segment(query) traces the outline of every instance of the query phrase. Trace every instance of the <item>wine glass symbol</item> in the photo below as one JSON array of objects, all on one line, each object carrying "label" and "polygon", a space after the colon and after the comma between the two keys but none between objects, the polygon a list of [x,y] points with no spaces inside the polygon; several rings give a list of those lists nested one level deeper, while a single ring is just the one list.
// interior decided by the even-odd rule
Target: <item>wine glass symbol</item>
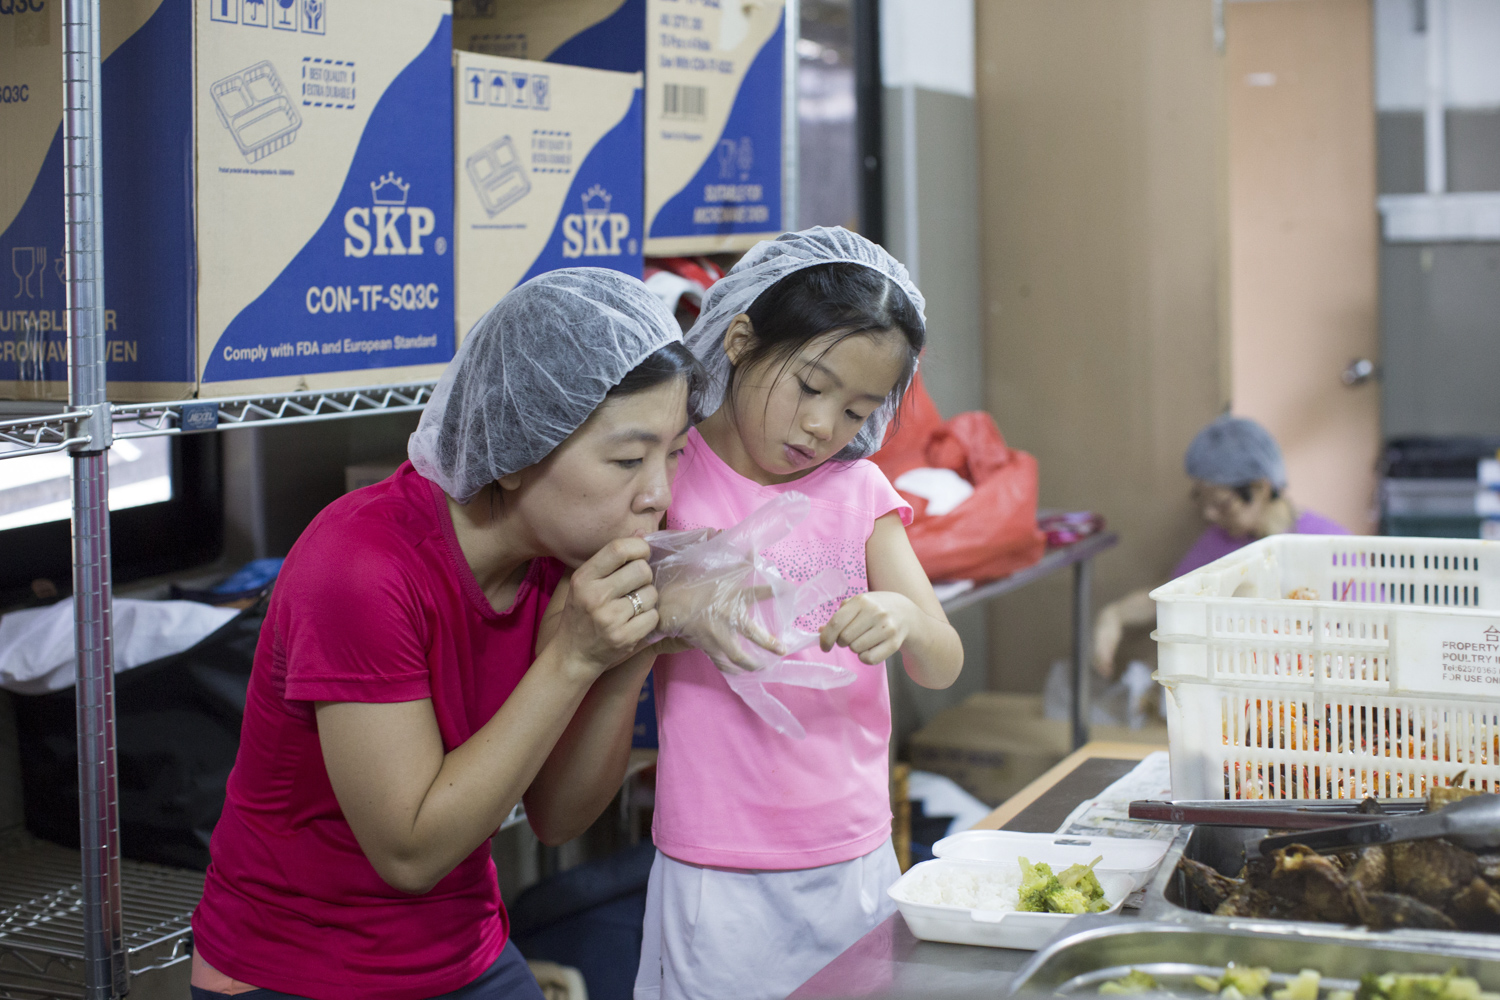
[{"label": "wine glass symbol", "polygon": [[13,298],[19,298],[25,292],[30,298],[28,286],[30,279],[36,268],[35,247],[12,247],[12,270],[18,281],[18,289]]}]

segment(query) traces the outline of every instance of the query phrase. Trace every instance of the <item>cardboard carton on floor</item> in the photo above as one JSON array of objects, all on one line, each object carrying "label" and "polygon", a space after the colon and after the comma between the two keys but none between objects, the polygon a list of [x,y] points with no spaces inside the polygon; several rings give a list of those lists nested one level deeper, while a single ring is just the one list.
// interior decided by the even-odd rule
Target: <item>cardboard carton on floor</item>
[{"label": "cardboard carton on floor", "polygon": [[[132,400],[328,388],[433,376],[453,352],[451,5],[445,0],[113,0],[101,5],[104,277],[109,395]],[[32,2],[0,32],[0,65],[6,66],[0,131],[0,263],[9,265],[10,293],[0,297],[0,394],[23,398],[66,398],[66,363],[62,277],[61,2]]]},{"label": "cardboard carton on floor", "polygon": [[678,255],[743,250],[782,231],[782,126],[785,35],[783,2],[776,0],[739,4],[698,3],[681,0],[460,0],[455,23],[455,45],[476,51],[645,74],[645,252],[649,255]]},{"label": "cardboard carton on floor", "polygon": [[512,287],[542,272],[564,267],[591,266],[612,268],[639,278],[642,273],[642,94],[640,73],[620,73],[463,52],[457,57],[455,79],[457,331],[459,340]]},{"label": "cardboard carton on floor", "polygon": [[[945,775],[992,807],[1000,804],[1060,761],[1072,750],[1070,722],[1044,718],[1042,696],[980,691],[956,707],[941,712],[910,737],[909,756],[913,768]],[[1167,744],[1166,726],[1158,724],[1135,730],[1123,727],[1092,726],[1089,737],[1094,740]]]}]

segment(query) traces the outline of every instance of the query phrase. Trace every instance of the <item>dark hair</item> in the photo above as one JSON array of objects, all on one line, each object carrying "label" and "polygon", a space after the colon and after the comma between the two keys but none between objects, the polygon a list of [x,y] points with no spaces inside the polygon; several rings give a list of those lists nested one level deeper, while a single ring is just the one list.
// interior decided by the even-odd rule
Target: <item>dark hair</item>
[{"label": "dark hair", "polygon": [[651,389],[675,379],[682,378],[687,380],[690,396],[702,390],[705,377],[701,365],[684,344],[679,341],[669,343],[658,349],[637,365],[606,393],[607,397],[630,395]]},{"label": "dark hair", "polygon": [[910,382],[926,338],[924,321],[903,289],[887,276],[865,265],[846,262],[833,262],[803,268],[781,279],[759,295],[747,310],[755,335],[755,344],[734,366],[727,389],[732,397],[740,372],[773,359],[789,362],[806,343],[833,331],[842,333],[829,349],[847,337],[896,330],[907,340],[908,352],[893,394],[898,405]]}]

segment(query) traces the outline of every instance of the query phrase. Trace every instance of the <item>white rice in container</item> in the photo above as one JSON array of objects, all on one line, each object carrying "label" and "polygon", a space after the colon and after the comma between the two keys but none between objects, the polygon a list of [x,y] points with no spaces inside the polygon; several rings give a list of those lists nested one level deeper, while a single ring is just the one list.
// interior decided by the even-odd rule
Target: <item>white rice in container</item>
[{"label": "white rice in container", "polygon": [[1021,879],[1019,865],[986,867],[955,867],[947,865],[934,865],[918,872],[915,878],[900,887],[899,896],[906,902],[929,905],[944,905],[998,912],[1012,912],[1017,909]]}]

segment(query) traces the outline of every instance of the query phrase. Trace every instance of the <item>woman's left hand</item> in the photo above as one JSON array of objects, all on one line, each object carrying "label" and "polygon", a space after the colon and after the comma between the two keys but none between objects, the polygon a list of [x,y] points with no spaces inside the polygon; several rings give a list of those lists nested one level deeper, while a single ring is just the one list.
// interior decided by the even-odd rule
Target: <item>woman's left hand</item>
[{"label": "woman's left hand", "polygon": [[915,603],[902,594],[888,591],[864,593],[847,599],[819,633],[821,650],[828,652],[836,645],[846,647],[858,654],[861,661],[871,665],[883,662],[896,653],[905,642],[911,630],[914,617],[919,611]]}]

